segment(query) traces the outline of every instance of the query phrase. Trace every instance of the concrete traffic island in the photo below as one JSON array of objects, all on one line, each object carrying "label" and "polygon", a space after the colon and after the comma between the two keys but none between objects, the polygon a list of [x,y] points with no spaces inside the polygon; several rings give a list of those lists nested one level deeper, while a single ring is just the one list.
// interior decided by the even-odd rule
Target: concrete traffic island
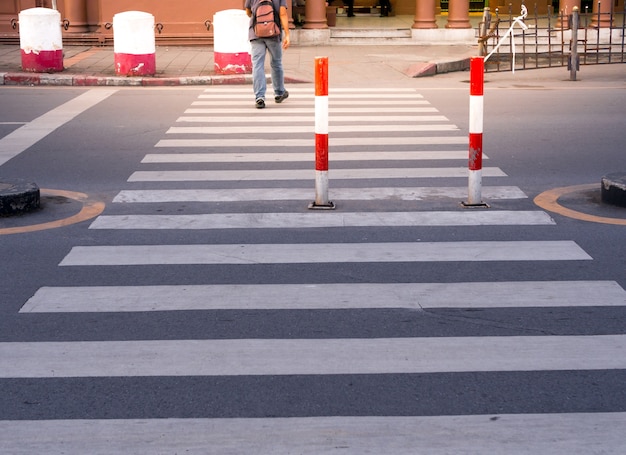
[{"label": "concrete traffic island", "polygon": [[626,172],[622,173],[614,173],[604,176],[601,180],[601,198],[604,203],[606,203],[622,207],[626,207]]},{"label": "concrete traffic island", "polygon": [[4,179],[0,178],[0,216],[8,216],[17,215],[35,210],[40,207],[40,189],[36,184],[19,179]]}]

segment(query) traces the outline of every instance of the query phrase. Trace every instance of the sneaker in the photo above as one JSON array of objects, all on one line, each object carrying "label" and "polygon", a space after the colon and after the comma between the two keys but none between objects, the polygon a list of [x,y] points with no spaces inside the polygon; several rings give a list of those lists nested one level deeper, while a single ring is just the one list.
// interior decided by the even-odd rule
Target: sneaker
[{"label": "sneaker", "polygon": [[275,96],[275,101],[276,103],[280,103],[289,97],[289,92],[285,90],[283,94],[281,95]]},{"label": "sneaker", "polygon": [[257,109],[261,109],[265,108],[265,101],[263,98],[260,98],[256,99],[255,105]]}]

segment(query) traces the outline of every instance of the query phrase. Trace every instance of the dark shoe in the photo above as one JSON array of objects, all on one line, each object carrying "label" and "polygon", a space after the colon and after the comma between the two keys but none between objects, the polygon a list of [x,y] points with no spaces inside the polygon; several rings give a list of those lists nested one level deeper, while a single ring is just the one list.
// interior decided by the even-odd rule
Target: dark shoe
[{"label": "dark shoe", "polygon": [[289,97],[289,92],[285,90],[285,92],[281,95],[275,96],[275,101],[276,103],[280,103]]},{"label": "dark shoe", "polygon": [[255,105],[257,109],[261,109],[265,108],[265,102],[263,98],[260,98],[256,99]]}]

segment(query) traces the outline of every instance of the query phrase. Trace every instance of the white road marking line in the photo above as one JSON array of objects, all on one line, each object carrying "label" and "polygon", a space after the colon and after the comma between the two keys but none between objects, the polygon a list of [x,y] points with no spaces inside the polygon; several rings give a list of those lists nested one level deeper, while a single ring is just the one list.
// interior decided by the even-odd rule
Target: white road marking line
[{"label": "white road marking line", "polygon": [[626,306],[626,291],[614,281],[522,281],[516,282],[411,283],[365,283],[201,285],[107,286],[41,287],[21,308],[20,313],[111,312],[129,312],[209,310],[228,310],[373,309],[394,308],[417,309],[460,308],[466,309],[487,308],[528,308]]},{"label": "white road marking line", "polygon": [[[122,190],[112,201],[118,203],[151,203],[174,202],[227,202],[293,200],[308,201],[315,196],[313,188],[252,188],[250,189],[195,189],[147,190]],[[467,186],[463,187],[385,187],[351,188],[333,187],[331,193],[333,198],[339,201],[344,200],[419,201],[431,198],[452,198],[460,201],[467,196]],[[487,200],[500,199],[524,199],[528,196],[517,187],[483,186],[482,193]]]},{"label": "white road marking line", "polygon": [[119,230],[138,229],[150,229],[154,230],[171,229],[195,230],[206,229],[277,229],[373,227],[445,226],[480,226],[489,225],[493,226],[552,225],[556,222],[544,211],[467,211],[379,212],[339,212],[323,213],[315,210],[299,213],[280,212],[276,213],[235,213],[175,215],[101,215],[90,225],[90,229],[115,229]]},{"label": "white road marking line", "polygon": [[[261,152],[250,152],[242,153],[238,152],[224,153],[174,153],[148,154],[143,158],[142,163],[201,163],[224,162],[315,162],[315,155],[309,151],[300,153],[282,152],[265,153]],[[468,150],[460,150],[458,151],[370,151],[346,152],[334,152],[330,155],[331,161],[353,161],[412,160],[468,160]],[[487,155],[483,155],[483,160],[488,159]]]},{"label": "white road marking line", "polygon": [[426,262],[467,261],[521,261],[592,260],[574,241],[478,241],[474,242],[418,242],[295,244],[155,245],[77,246],[73,247],[59,265],[64,266],[180,265],[189,264],[237,264],[242,265],[312,263]]},{"label": "white road marking line", "polygon": [[58,342],[12,342],[0,343],[0,378],[176,376],[300,375],[367,374],[409,374],[457,372],[540,371],[626,369],[626,335],[602,335],[598,336],[514,336],[342,339],[265,339],[199,340],[98,341]]},{"label": "white road marking line", "polygon": [[[203,170],[159,171],[136,171],[129,177],[128,182],[153,181],[220,181],[307,180],[314,179],[314,171],[305,169],[283,170],[260,170],[223,170],[219,171]],[[338,180],[343,179],[394,179],[425,178],[467,178],[467,167],[447,167],[445,168],[388,168],[366,169],[332,169],[329,173],[332,179]],[[485,167],[482,171],[482,177],[500,177],[507,176],[499,168]]]},{"label": "white road marking line", "polygon": [[90,90],[63,104],[53,109],[19,128],[0,139],[0,166],[41,140],[55,130],[90,108],[117,92],[117,89],[107,89],[99,88]]},{"label": "white road marking line", "polygon": [[[313,134],[314,130],[312,126],[304,126],[282,125],[278,128],[269,128],[262,126],[253,126],[242,125],[238,126],[194,127],[170,127],[165,134],[197,134],[210,135],[217,134],[221,135],[238,134],[268,134],[275,135],[278,129],[282,134],[294,134],[309,133]],[[394,132],[420,132],[443,131],[459,131],[458,127],[451,124],[415,124],[411,125],[395,124],[388,124],[384,125],[330,125],[330,133],[356,133],[360,132],[369,133],[379,132],[383,133]]]}]

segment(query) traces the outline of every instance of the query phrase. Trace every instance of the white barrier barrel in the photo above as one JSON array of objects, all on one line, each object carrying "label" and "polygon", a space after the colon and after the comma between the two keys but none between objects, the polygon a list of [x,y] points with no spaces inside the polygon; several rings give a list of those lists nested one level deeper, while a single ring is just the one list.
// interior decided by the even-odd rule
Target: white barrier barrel
[{"label": "white barrier barrel", "polygon": [[250,23],[250,19],[243,10],[232,9],[220,11],[215,13],[213,18],[214,36],[214,68],[216,73],[221,74],[243,74],[252,72],[251,51],[251,47],[248,38],[248,31]]},{"label": "white barrier barrel", "polygon": [[145,12],[135,11],[128,11],[113,15],[114,43],[114,53],[115,71],[117,75],[130,76],[153,76],[156,71],[156,49],[154,32],[155,20],[153,15]]},{"label": "white barrier barrel", "polygon": [[54,9],[36,7],[24,10],[19,13],[20,44],[22,69],[29,72],[56,72],[63,71],[63,57],[61,23],[60,13]]}]

